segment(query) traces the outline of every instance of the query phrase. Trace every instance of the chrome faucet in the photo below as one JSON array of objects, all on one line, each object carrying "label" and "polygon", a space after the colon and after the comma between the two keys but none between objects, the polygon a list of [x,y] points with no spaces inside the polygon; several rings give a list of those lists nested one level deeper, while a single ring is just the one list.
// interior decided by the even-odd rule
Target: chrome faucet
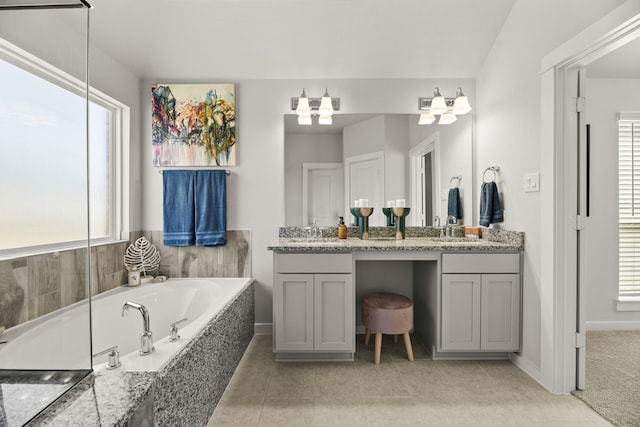
[{"label": "chrome faucet", "polygon": [[154,349],[152,337],[152,333],[149,327],[149,314],[147,309],[141,304],[136,303],[127,301],[123,306],[122,311],[123,318],[127,314],[130,307],[137,309],[141,313],[143,320],[143,333],[141,336],[141,347],[139,351],[140,355],[144,356],[152,353]]},{"label": "chrome faucet", "polygon": [[[453,229],[452,225],[457,225],[458,221],[456,217],[452,215],[449,215],[446,220],[445,229],[445,235],[448,239],[453,237]],[[453,221],[453,223],[450,222],[451,218]]]},{"label": "chrome faucet", "polygon": [[312,221],[312,232],[311,237],[315,239],[320,238],[322,238],[322,231],[317,225],[317,217],[314,217]]}]

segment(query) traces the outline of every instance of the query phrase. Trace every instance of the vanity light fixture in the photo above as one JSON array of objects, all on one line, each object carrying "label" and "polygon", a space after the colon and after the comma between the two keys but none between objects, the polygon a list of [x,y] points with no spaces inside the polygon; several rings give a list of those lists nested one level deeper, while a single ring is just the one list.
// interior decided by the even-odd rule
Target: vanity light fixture
[{"label": "vanity light fixture", "polygon": [[468,98],[462,91],[460,87],[457,89],[455,98],[446,98],[440,94],[439,87],[435,87],[433,98],[419,97],[419,110],[428,112],[421,114],[418,124],[430,124],[436,121],[436,115],[441,116],[437,124],[450,124],[456,121],[458,115],[463,115],[467,113],[472,109],[469,103]]},{"label": "vanity light fixture", "polygon": [[291,98],[291,106],[292,110],[295,110],[298,116],[298,124],[303,125],[312,125],[312,115],[319,115],[318,123],[322,125],[332,125],[332,116],[334,111],[339,111],[340,103],[340,98],[330,98],[327,88],[322,98],[307,98],[304,88],[302,94],[299,98]]}]

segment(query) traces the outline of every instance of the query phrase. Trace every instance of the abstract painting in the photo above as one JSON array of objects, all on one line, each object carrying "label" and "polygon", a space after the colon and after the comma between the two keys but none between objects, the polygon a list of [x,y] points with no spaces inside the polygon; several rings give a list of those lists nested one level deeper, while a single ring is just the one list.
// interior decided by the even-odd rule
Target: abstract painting
[{"label": "abstract painting", "polygon": [[236,139],[235,135],[236,121],[235,84],[154,84],[152,88],[152,128],[153,160],[154,166],[162,167],[179,166],[236,166]]}]

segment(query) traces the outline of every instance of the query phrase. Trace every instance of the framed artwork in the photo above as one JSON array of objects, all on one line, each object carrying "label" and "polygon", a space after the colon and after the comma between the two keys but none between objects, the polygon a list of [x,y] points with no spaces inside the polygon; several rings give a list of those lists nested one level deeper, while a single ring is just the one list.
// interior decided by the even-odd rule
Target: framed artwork
[{"label": "framed artwork", "polygon": [[163,167],[180,166],[236,166],[236,109],[234,84],[154,84],[152,88],[152,137],[154,166]]}]

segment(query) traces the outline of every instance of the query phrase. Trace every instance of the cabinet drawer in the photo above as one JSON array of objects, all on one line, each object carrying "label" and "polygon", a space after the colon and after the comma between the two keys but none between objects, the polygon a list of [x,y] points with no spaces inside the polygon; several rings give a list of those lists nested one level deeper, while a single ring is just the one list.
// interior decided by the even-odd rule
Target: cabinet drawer
[{"label": "cabinet drawer", "polygon": [[517,253],[484,253],[480,254],[442,254],[442,273],[520,273],[520,255]]},{"label": "cabinet drawer", "polygon": [[275,259],[275,273],[352,273],[352,254],[276,254]]}]

